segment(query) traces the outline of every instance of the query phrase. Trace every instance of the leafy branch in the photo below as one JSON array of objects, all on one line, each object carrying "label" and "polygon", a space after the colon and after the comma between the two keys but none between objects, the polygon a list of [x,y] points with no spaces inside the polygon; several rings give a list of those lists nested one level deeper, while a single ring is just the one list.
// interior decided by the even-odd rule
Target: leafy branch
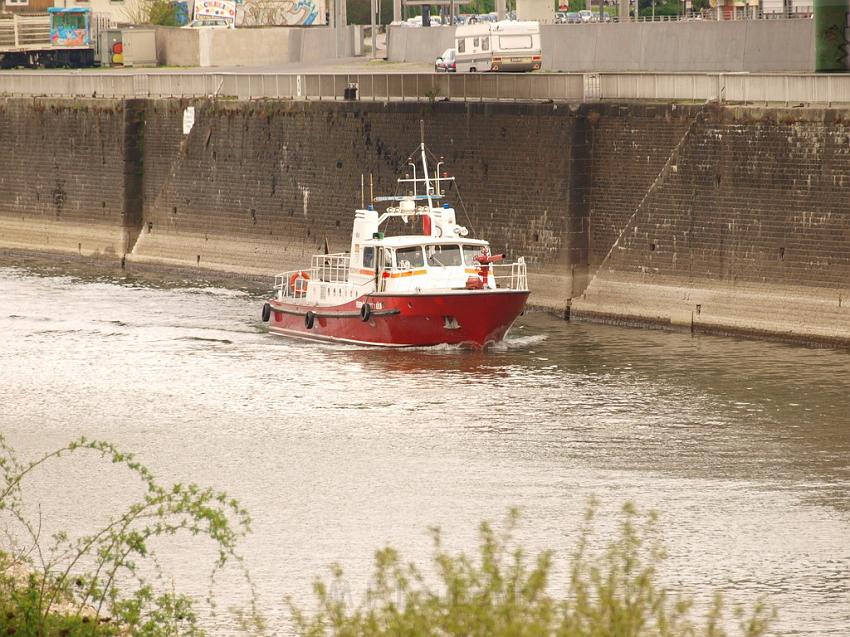
[{"label": "leafy branch", "polygon": [[[230,561],[241,566],[252,593],[251,612],[256,626],[263,625],[256,609],[251,581],[236,545],[250,530],[250,517],[247,511],[225,493],[193,484],[162,485],[133,454],[125,453],[109,442],[80,438],[28,462],[22,462],[0,433],[0,511],[23,531],[28,548],[0,552],[0,594],[0,609],[36,635],[47,635],[57,623],[94,626],[119,626],[136,634],[149,635],[200,634],[191,599],[171,591],[160,594],[142,573],[141,564],[159,564],[151,543],[154,539],[183,533],[207,538],[218,549],[209,580]],[[39,467],[73,454],[88,454],[120,466],[141,483],[143,495],[94,533],[74,538],[58,532],[48,545],[41,536],[41,511],[36,522],[30,519],[22,492],[22,484]],[[11,547],[14,535],[7,532]]]}]

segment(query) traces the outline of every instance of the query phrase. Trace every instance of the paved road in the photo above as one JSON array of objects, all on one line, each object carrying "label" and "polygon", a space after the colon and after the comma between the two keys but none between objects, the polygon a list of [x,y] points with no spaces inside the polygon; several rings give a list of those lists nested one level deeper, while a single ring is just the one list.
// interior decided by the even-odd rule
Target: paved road
[{"label": "paved road", "polygon": [[2,71],[2,73],[24,72],[29,73],[35,72],[49,74],[88,73],[138,74],[157,73],[232,73],[326,73],[334,74],[343,73],[406,73],[433,72],[433,65],[425,63],[390,62],[383,60],[373,60],[367,57],[358,57],[329,60],[325,63],[292,63],[250,66],[205,67],[131,68],[102,68],[67,70],[27,69]]}]

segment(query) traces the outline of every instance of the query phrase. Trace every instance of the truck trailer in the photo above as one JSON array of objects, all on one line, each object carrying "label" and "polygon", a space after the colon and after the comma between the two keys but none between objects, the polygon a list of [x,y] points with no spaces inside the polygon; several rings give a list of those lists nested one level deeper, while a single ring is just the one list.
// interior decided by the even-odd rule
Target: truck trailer
[{"label": "truck trailer", "polygon": [[75,68],[93,66],[98,58],[97,41],[101,31],[109,27],[109,16],[92,16],[91,9],[79,7],[66,8],[50,7],[47,14],[0,16],[0,68],[28,67],[32,68],[41,66],[50,68],[71,67]]}]

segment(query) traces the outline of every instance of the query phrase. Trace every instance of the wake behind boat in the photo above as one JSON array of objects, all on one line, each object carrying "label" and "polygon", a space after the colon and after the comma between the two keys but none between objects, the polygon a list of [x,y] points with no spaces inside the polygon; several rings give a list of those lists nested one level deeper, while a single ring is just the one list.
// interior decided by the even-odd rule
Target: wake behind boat
[{"label": "wake behind boat", "polygon": [[[525,260],[521,257],[509,264],[503,254],[492,254],[488,241],[468,238],[468,229],[457,224],[455,210],[447,204],[439,205],[445,184],[455,179],[441,174],[439,162],[433,174],[429,172],[427,152],[423,141],[418,148],[421,176],[417,178],[415,163],[413,176],[397,180],[407,195],[374,198],[374,202],[389,204],[382,214],[372,205],[356,210],[349,253],[313,255],[310,267],[276,275],[274,297],[263,305],[262,316],[271,333],[302,338],[392,347],[428,346],[450,344],[479,349],[502,340],[525,306],[529,294]],[[381,229],[389,219],[421,220],[421,234],[386,236]]]}]

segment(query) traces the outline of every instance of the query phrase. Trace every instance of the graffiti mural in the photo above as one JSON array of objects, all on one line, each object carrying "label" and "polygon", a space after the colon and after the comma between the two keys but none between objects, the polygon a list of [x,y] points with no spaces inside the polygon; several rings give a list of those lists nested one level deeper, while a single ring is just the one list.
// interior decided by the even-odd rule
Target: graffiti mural
[{"label": "graffiti mural", "polygon": [[243,6],[244,16],[243,24],[247,26],[274,25],[306,26],[311,25],[326,25],[326,0],[244,0]]},{"label": "graffiti mural", "polygon": [[52,45],[59,47],[73,47],[88,46],[90,42],[90,10],[86,8],[59,8],[49,7],[48,11],[50,18],[50,36]]},{"label": "graffiti mural", "polygon": [[210,18],[216,18],[234,21],[236,16],[236,2],[229,0],[196,0],[194,8],[194,15],[195,19]]}]

